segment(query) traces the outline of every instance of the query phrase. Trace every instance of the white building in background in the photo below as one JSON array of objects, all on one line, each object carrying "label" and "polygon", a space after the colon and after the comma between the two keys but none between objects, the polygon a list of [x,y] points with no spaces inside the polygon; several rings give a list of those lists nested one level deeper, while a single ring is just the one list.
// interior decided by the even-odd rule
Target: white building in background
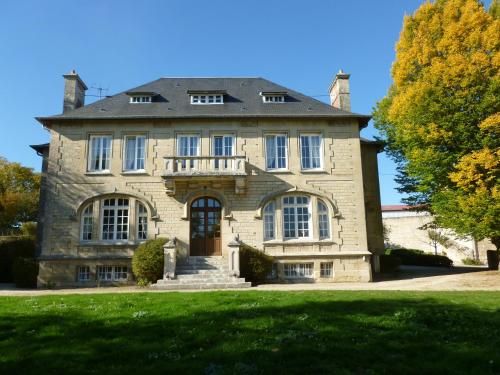
[{"label": "white building in background", "polygon": [[433,218],[429,212],[410,210],[410,207],[405,205],[382,205],[382,217],[384,226],[386,233],[386,247],[414,249],[422,250],[428,253],[435,253],[448,256],[456,264],[461,264],[463,259],[468,258],[476,259],[486,262],[486,250],[493,247],[488,247],[482,240],[480,244],[471,237],[464,238],[458,237],[457,234],[450,230],[441,228],[433,229],[448,239],[448,245],[444,246],[431,239],[429,233],[430,228],[425,228],[425,225],[431,223]]}]

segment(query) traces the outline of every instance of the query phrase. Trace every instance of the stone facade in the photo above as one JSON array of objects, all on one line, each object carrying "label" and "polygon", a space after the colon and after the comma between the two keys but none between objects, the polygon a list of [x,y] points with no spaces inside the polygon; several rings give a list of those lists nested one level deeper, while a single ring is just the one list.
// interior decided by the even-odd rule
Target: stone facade
[{"label": "stone facade", "polygon": [[[50,133],[42,206],[43,232],[41,238],[39,286],[51,284],[61,286],[98,285],[97,268],[101,266],[128,267],[128,276],[119,282],[132,282],[130,261],[136,247],[141,242],[136,231],[138,203],[147,209],[147,238],[167,237],[176,239],[177,258],[182,259],[190,256],[190,205],[197,198],[207,196],[217,199],[221,204],[220,239],[223,258],[227,256],[229,243],[236,238],[275,257],[278,280],[286,279],[284,269],[288,263],[313,264],[313,272],[306,280],[320,282],[371,281],[374,255],[383,251],[380,211],[380,202],[376,164],[377,151],[371,143],[360,139],[360,126],[357,120],[345,117],[336,119],[303,118],[299,119],[275,118],[243,119],[173,119],[54,120],[46,124]],[[192,175],[177,177],[166,174],[165,158],[176,156],[177,136],[182,133],[199,135],[200,157],[210,157],[215,134],[231,134],[235,140],[235,155],[243,158],[245,175]],[[283,239],[282,197],[298,195],[310,197],[312,235],[306,239]],[[101,239],[103,198],[128,198],[129,235],[126,240],[110,242]],[[288,145],[288,167],[286,171],[266,172],[265,155],[265,136],[273,133],[286,134]],[[109,172],[104,173],[88,172],[89,137],[97,134],[107,134],[112,138]],[[314,171],[301,171],[300,148],[300,135],[307,133],[321,134],[323,169]],[[135,134],[146,135],[145,167],[143,172],[123,172],[125,136]],[[271,199],[276,202],[275,239],[264,240],[263,208]],[[320,239],[317,216],[318,199],[328,206],[329,239]],[[82,211],[92,204],[92,240],[82,240]],[[78,279],[81,266],[87,267],[90,275],[85,282]],[[331,264],[331,272],[321,275],[322,262]]]}]

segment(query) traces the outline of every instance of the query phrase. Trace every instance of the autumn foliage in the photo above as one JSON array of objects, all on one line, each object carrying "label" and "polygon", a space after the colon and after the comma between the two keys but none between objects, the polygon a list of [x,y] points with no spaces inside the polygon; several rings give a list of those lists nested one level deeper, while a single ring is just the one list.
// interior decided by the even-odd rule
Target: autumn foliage
[{"label": "autumn foliage", "polygon": [[386,97],[378,103],[374,113],[375,125],[380,131],[387,144],[388,153],[398,164],[400,190],[408,195],[407,202],[411,204],[424,204],[434,213],[439,224],[452,228],[460,234],[471,235],[478,239],[490,238],[496,246],[500,247],[500,197],[499,193],[500,173],[500,53],[500,21],[496,10],[497,2],[493,2],[490,14],[478,0],[439,0],[423,4],[412,16],[405,17],[400,38],[396,46],[396,59],[392,68],[393,83]]},{"label": "autumn foliage", "polygon": [[24,222],[35,221],[38,210],[38,206],[40,182],[40,176],[30,168],[24,167],[18,163],[11,163],[4,158],[0,157],[0,232],[7,231],[14,226]]}]

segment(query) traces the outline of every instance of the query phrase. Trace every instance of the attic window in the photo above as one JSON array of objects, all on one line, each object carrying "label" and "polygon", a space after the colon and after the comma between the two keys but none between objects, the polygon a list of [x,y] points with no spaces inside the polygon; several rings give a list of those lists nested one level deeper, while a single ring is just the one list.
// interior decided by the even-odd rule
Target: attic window
[{"label": "attic window", "polygon": [[191,104],[198,105],[224,104],[223,103],[223,94],[191,94],[190,96],[191,100]]},{"label": "attic window", "polygon": [[152,101],[152,97],[150,96],[131,96],[130,99],[130,103],[151,103]]},{"label": "attic window", "polygon": [[285,103],[285,97],[286,93],[284,92],[261,92],[260,94],[264,103]]}]

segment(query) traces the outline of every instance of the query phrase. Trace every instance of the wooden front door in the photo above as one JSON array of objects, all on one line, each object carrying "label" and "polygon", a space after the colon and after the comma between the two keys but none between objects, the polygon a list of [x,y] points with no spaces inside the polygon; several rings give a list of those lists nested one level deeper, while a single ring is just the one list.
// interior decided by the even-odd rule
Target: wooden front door
[{"label": "wooden front door", "polygon": [[208,197],[202,197],[193,201],[190,208],[190,256],[212,256],[221,255],[221,235],[220,231],[221,211],[221,205],[219,201],[214,198]]}]

